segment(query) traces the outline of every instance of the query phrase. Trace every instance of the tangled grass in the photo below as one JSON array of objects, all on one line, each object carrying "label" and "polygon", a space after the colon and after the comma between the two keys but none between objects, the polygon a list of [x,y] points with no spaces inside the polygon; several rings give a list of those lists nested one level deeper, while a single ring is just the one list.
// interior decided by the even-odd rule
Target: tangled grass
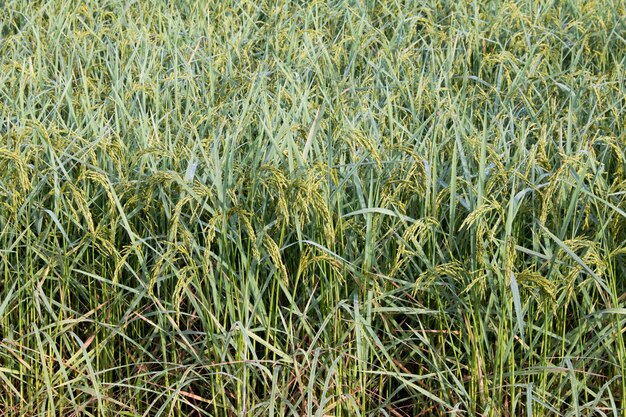
[{"label": "tangled grass", "polygon": [[548,416],[621,416],[626,406],[626,173],[626,14],[623,0],[431,1],[390,0],[145,2],[113,0],[8,0],[0,2],[0,413],[5,416]]}]

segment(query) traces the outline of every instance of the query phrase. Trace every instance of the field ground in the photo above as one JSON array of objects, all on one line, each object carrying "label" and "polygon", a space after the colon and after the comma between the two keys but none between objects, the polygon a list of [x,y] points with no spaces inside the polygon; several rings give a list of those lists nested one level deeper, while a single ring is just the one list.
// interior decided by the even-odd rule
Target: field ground
[{"label": "field ground", "polygon": [[626,8],[624,0],[422,1],[401,0],[251,1],[0,0],[0,416],[412,416],[625,416],[626,410]]}]

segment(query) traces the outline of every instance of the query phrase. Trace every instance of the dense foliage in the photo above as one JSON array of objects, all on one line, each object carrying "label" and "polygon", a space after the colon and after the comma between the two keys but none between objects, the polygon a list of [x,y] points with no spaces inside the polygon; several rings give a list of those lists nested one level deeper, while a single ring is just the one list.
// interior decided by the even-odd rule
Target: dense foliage
[{"label": "dense foliage", "polygon": [[114,0],[0,0],[0,416],[463,416],[624,415],[626,392],[626,64],[626,7],[623,0],[433,1],[390,0],[145,2]]}]

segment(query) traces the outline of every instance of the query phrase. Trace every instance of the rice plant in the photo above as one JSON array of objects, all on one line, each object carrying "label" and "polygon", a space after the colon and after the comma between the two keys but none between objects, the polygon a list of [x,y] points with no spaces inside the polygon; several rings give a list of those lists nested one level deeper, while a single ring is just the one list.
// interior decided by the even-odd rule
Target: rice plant
[{"label": "rice plant", "polygon": [[626,8],[624,1],[386,0],[251,0],[147,2],[112,0],[0,0],[0,416],[505,416],[622,416],[626,411]]}]

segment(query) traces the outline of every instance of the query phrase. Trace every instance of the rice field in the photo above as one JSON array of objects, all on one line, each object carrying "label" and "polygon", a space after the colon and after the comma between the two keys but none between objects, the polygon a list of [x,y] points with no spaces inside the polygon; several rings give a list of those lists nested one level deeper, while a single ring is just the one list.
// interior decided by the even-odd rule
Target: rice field
[{"label": "rice field", "polygon": [[120,0],[0,0],[0,417],[17,416],[175,416],[377,416],[400,417],[437,416],[625,416],[626,407],[626,3],[622,0],[327,0],[124,1]]}]

